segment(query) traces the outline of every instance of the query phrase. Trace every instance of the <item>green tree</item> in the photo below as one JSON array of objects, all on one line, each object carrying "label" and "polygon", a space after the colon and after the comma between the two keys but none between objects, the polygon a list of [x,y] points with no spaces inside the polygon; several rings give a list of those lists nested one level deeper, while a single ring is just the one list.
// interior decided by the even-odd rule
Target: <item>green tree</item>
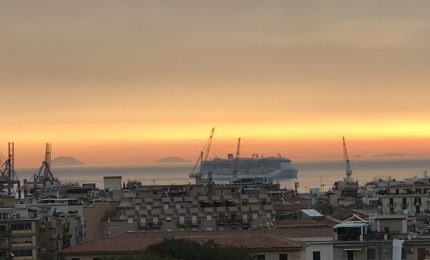
[{"label": "green tree", "polygon": [[179,260],[239,260],[237,259],[246,260],[251,260],[252,256],[247,249],[242,247],[224,246],[217,244],[212,241],[208,241],[201,243],[186,239],[177,239],[173,238],[171,239],[166,239],[156,244],[150,246],[144,251],[146,252],[165,257],[173,257]]},{"label": "green tree", "polygon": [[144,253],[135,253],[122,255],[105,257],[104,256],[103,260],[177,260],[176,258],[164,256],[161,256],[154,254],[146,252],[142,252]]}]

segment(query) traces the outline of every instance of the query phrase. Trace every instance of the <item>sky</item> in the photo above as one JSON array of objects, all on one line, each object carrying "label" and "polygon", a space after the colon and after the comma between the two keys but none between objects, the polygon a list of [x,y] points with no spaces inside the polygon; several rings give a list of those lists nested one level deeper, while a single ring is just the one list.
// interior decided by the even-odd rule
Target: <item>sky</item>
[{"label": "sky", "polygon": [[341,137],[346,136],[352,156],[369,156],[400,153],[410,156],[427,156],[430,143],[430,74],[427,70],[430,66],[430,2],[410,0],[315,1],[193,0],[177,1],[53,0],[31,1],[0,0],[0,114],[2,121],[0,132],[0,149],[5,155],[8,141],[15,141],[16,163],[22,166],[38,165],[42,159],[45,142],[53,143],[53,156],[66,155],[73,156],[91,165],[120,165],[149,163],[165,156],[175,155],[190,160],[196,159],[212,127],[216,127],[212,156],[235,152],[237,138],[242,137],[241,153],[245,156],[255,153],[271,155],[282,154],[294,160],[342,159]]}]

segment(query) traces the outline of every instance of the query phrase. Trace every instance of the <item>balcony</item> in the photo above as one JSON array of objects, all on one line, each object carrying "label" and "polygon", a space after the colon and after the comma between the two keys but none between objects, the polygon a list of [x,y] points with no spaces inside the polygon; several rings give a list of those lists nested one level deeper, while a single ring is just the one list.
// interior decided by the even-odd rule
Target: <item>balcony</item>
[{"label": "balcony", "polygon": [[190,220],[186,220],[182,221],[180,219],[177,223],[178,227],[184,227],[182,228],[190,226],[191,222]]},{"label": "balcony", "polygon": [[223,220],[217,220],[216,223],[217,226],[221,226],[222,227],[227,226],[228,223],[227,222],[224,218]]},{"label": "balcony", "polygon": [[197,221],[191,221],[191,226],[193,227],[197,227],[201,225],[201,221],[199,220],[195,220]]},{"label": "balcony", "polygon": [[148,221],[144,223],[139,223],[138,228],[141,229],[157,229],[161,227],[162,223],[160,221],[156,222],[152,221]]}]

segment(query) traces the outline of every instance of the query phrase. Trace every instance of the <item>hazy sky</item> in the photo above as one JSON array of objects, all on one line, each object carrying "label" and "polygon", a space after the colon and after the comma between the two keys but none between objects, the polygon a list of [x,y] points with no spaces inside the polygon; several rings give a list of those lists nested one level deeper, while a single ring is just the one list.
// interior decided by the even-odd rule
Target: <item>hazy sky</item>
[{"label": "hazy sky", "polygon": [[174,154],[191,159],[197,156],[212,127],[217,126],[215,137],[220,154],[234,150],[236,137],[243,137],[243,153],[282,153],[294,159],[320,158],[336,158],[341,155],[340,142],[342,135],[346,135],[358,152],[369,155],[392,152],[405,152],[414,155],[425,154],[430,141],[430,15],[430,2],[409,0],[327,1],[220,1],[88,1],[32,1],[0,0],[0,69],[1,109],[0,148],[5,154],[7,141],[16,141],[17,159],[24,165],[36,164],[41,160],[45,142],[52,142],[54,154],[70,154],[91,164],[134,164],[150,162],[160,157]]}]

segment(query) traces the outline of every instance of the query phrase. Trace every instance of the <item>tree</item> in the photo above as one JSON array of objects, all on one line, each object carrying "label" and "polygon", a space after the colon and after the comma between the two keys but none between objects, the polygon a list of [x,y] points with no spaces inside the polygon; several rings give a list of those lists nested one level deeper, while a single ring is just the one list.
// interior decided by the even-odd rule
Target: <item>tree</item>
[{"label": "tree", "polygon": [[176,258],[170,257],[165,257],[150,253],[146,252],[142,252],[144,253],[134,253],[121,255],[115,256],[104,257],[103,260],[177,260]]},{"label": "tree", "polygon": [[210,240],[202,243],[186,239],[177,239],[174,238],[170,239],[166,239],[156,244],[150,246],[144,251],[146,252],[165,257],[173,257],[179,260],[194,260],[198,259],[211,260],[250,260],[253,258],[246,248],[229,246],[224,246],[217,244]]},{"label": "tree", "polygon": [[242,247],[224,246],[217,244],[210,240],[201,243],[187,239],[177,239],[174,238],[170,239],[165,239],[155,244],[151,245],[144,250],[144,252],[124,255],[113,256],[102,258],[105,260],[252,260],[253,258],[247,249]]}]

